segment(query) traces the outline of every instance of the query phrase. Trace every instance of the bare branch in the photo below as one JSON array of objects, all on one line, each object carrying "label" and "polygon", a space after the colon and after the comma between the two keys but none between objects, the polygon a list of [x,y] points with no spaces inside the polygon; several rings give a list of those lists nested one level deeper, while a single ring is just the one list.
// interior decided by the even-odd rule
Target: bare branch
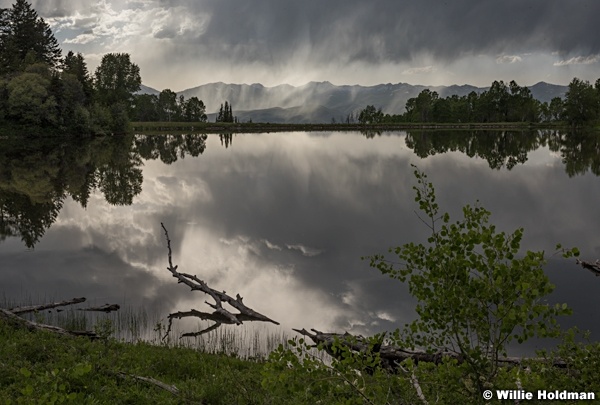
[{"label": "bare branch", "polygon": [[[187,333],[181,336],[197,336],[208,332],[217,328],[223,324],[231,324],[240,325],[246,321],[258,321],[269,322],[279,325],[279,323],[258,312],[246,306],[243,302],[243,298],[237,293],[235,300],[232,296],[227,295],[225,291],[221,292],[209,287],[205,282],[194,275],[177,271],[178,266],[173,265],[171,243],[166,227],[161,222],[161,226],[164,231],[167,243],[168,255],[168,265],[167,270],[181,283],[186,285],[193,291],[200,291],[210,296],[214,301],[214,303],[204,302],[210,307],[214,309],[214,313],[209,313],[198,311],[194,309],[184,312],[177,312],[169,315],[169,324],[163,340],[167,337],[171,330],[173,319],[181,319],[185,317],[197,317],[203,320],[210,320],[215,322],[215,324],[199,332]],[[223,307],[224,302],[240,312],[237,313],[233,312]]]}]

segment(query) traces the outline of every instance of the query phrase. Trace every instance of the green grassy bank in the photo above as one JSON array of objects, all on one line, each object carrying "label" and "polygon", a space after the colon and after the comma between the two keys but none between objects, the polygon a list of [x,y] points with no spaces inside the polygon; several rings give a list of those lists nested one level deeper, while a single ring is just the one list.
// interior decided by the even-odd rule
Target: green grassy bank
[{"label": "green grassy bank", "polygon": [[264,365],[259,361],[243,360],[230,356],[215,354],[207,354],[191,348],[159,346],[141,342],[135,343],[124,343],[109,339],[92,341],[82,337],[67,337],[40,331],[32,332],[10,326],[0,319],[0,404],[41,404],[64,403],[89,404],[167,404],[203,403],[210,404],[256,404],[285,403],[285,398],[278,397],[264,390],[261,385],[261,371]]}]

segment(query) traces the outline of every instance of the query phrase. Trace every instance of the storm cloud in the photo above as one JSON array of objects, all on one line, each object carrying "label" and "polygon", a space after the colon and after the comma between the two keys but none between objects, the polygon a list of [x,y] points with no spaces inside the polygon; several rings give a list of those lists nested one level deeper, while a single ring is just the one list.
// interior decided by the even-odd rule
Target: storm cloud
[{"label": "storm cloud", "polygon": [[[600,3],[593,0],[508,0],[500,2],[469,0],[442,1],[375,0],[367,2],[355,0],[301,1],[256,0],[251,2],[231,1],[154,0],[79,2],[36,0],[33,5],[51,24],[65,48],[89,55],[90,65],[97,64],[101,54],[108,52],[129,52],[142,69],[143,80],[148,84],[180,90],[209,82],[262,82],[268,85],[327,80],[342,84],[372,84],[405,80],[417,84],[449,84],[470,82],[476,85],[489,85],[489,78],[513,79],[529,85],[535,78],[563,84],[575,76],[590,80],[596,79],[600,50],[600,29],[593,16],[600,14]],[[7,7],[11,1],[0,0],[0,6]]]}]

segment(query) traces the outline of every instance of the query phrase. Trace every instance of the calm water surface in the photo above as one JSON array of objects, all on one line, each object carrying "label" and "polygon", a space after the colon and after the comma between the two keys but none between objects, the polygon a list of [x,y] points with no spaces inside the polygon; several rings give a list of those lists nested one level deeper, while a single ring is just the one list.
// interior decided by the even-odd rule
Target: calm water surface
[{"label": "calm water surface", "polygon": [[[24,296],[62,299],[85,296],[96,302],[143,306],[163,316],[175,310],[206,309],[203,293],[193,293],[175,282],[167,271],[167,249],[160,222],[168,228],[179,270],[198,275],[212,287],[243,296],[245,304],[280,322],[285,330],[294,327],[369,334],[397,327],[414,318],[414,304],[401,283],[382,276],[359,257],[386,251],[389,246],[424,241],[428,232],[415,214],[412,163],[427,173],[436,188],[441,206],[457,220],[462,206],[479,200],[492,214],[492,220],[502,231],[525,227],[524,248],[552,252],[556,243],[579,247],[585,260],[600,259],[600,193],[598,137],[572,142],[558,135],[540,140],[540,135],[497,134],[483,140],[468,133],[362,135],[358,133],[297,133],[235,135],[231,137],[208,136],[205,142],[176,136],[157,138],[138,136],[114,145],[107,141],[68,154],[64,146],[14,146],[16,152],[3,151],[0,193],[3,238],[0,242],[0,297],[15,301]],[[558,256],[551,258],[546,270],[557,287],[550,301],[570,303],[575,315],[560,322],[566,326],[577,325],[600,334],[600,317],[596,310],[596,299],[600,293],[600,279]],[[44,206],[50,213],[33,213],[31,220],[24,212]],[[36,231],[24,231],[30,224]]]}]

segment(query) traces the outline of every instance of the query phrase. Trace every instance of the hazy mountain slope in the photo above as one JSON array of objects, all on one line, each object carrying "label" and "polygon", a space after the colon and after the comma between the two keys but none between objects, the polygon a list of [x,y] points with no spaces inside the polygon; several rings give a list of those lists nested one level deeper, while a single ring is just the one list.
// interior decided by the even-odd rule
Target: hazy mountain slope
[{"label": "hazy mountain slope", "polygon": [[[298,122],[330,123],[333,118],[337,121],[344,120],[349,114],[360,110],[370,104],[382,109],[384,113],[399,114],[404,112],[406,101],[410,98],[415,97],[423,90],[427,88],[438,93],[442,98],[455,94],[461,96],[466,95],[473,91],[480,93],[488,89],[468,85],[434,86],[411,85],[406,83],[386,84],[371,86],[347,85],[337,86],[327,82],[311,82],[301,86],[282,85],[271,87],[266,87],[260,84],[228,84],[220,82],[203,85],[177,92],[187,99],[194,96],[205,102],[210,120],[214,120],[213,114],[217,112],[221,104],[227,101],[232,105],[234,113],[242,123],[251,119],[256,122]],[[537,100],[549,102],[553,97],[564,97],[567,87],[540,82],[530,87],[532,94]],[[157,94],[156,90],[143,86],[142,92]]]},{"label": "hazy mountain slope", "polygon": [[146,94],[159,95],[160,91],[157,90],[153,88],[141,84],[140,89],[136,94]]},{"label": "hazy mountain slope", "polygon": [[533,97],[538,100],[542,102],[550,102],[552,98],[557,97],[564,98],[568,88],[567,86],[556,85],[543,82],[538,83],[529,87]]}]

